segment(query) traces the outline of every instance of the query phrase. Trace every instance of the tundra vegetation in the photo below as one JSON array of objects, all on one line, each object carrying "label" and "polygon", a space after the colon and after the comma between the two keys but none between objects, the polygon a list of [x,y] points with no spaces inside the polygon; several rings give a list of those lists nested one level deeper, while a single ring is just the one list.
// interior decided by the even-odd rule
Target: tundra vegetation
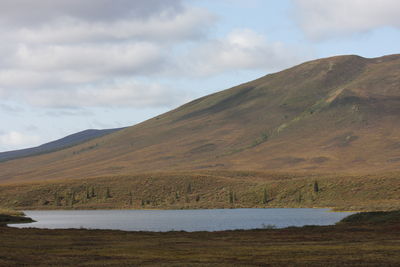
[{"label": "tundra vegetation", "polygon": [[4,185],[0,186],[0,206],[14,209],[153,209],[237,208],[266,207],[328,207],[339,210],[393,210],[400,209],[400,196],[399,191],[400,173],[396,172],[371,175],[330,175],[326,174],[261,172],[239,171],[201,171],[197,172],[154,173],[111,177],[102,177],[83,179],[77,179]]}]

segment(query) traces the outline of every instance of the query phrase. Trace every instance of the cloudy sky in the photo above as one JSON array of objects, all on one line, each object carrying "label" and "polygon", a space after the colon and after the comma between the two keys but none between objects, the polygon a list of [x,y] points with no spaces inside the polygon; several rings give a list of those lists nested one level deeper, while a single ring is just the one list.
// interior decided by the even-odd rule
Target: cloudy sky
[{"label": "cloudy sky", "polygon": [[400,1],[396,0],[159,0],[0,0],[0,123],[0,151],[12,150],[41,144],[89,128],[103,129],[132,125],[174,108],[192,99],[233,86],[311,59],[343,54],[357,54],[368,58],[399,53],[400,33]]}]

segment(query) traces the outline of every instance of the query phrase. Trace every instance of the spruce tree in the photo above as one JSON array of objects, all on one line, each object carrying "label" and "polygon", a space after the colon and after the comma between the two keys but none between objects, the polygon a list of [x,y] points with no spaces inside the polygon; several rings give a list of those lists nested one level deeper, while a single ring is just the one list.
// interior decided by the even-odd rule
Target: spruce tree
[{"label": "spruce tree", "polygon": [[58,196],[58,192],[55,192],[54,195],[55,202],[55,206],[60,206],[60,197]]},{"label": "spruce tree", "polygon": [[229,203],[232,204],[234,203],[234,195],[233,191],[229,191]]},{"label": "spruce tree", "polygon": [[90,199],[91,195],[90,197],[89,187],[86,187],[86,198],[87,200]]},{"label": "spruce tree", "polygon": [[317,181],[315,181],[314,184],[314,192],[317,193],[319,192],[319,186]]},{"label": "spruce tree", "polygon": [[75,199],[75,192],[76,191],[72,190],[71,197],[71,202],[70,206],[73,206],[74,205],[76,200]]},{"label": "spruce tree", "polygon": [[263,199],[262,200],[263,204],[267,204],[268,200],[268,196],[266,188],[264,188],[263,193]]},{"label": "spruce tree", "polygon": [[107,199],[112,197],[110,192],[110,188],[108,186],[106,189],[105,198]]},{"label": "spruce tree", "polygon": [[192,193],[192,187],[190,181],[189,184],[187,186],[187,193],[190,194]]},{"label": "spruce tree", "polygon": [[129,193],[129,205],[132,206],[133,202],[133,198],[131,190]]},{"label": "spruce tree", "polygon": [[300,190],[298,193],[298,200],[297,198],[298,203],[301,203],[302,201],[302,194]]}]

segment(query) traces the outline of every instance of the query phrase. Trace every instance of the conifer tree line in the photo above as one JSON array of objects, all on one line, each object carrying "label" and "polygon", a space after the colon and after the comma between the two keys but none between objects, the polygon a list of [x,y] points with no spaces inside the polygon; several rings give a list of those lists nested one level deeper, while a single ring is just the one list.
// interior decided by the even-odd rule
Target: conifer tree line
[{"label": "conifer tree line", "polygon": [[[128,189],[124,192],[109,186],[87,185],[83,185],[71,187],[60,187],[51,193],[48,199],[42,201],[42,205],[52,205],[56,207],[72,207],[78,204],[102,203],[104,201],[110,204],[114,201],[118,205],[130,207],[145,207],[150,205],[152,207],[166,205],[178,205],[195,204],[201,201],[205,204],[212,198],[218,203],[223,202],[228,203],[233,206],[240,203],[243,205],[263,205],[268,206],[274,203],[271,189],[267,186],[258,187],[253,193],[241,191],[233,187],[221,189],[224,191],[223,196],[217,194],[213,197],[211,194],[203,195],[194,187],[192,182],[186,182],[182,184],[173,186],[164,186],[159,190],[162,190],[162,194],[148,194],[144,193],[133,194],[138,190],[135,188]],[[276,196],[279,199],[290,197],[292,201],[301,205],[307,202],[313,202],[322,196],[321,186],[319,180],[314,180],[309,183],[301,185],[291,193],[285,190]]]}]

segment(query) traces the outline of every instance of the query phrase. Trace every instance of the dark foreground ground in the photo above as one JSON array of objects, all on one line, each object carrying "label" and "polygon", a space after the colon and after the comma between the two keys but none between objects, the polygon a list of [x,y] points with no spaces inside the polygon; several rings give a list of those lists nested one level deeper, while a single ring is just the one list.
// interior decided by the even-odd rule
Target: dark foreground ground
[{"label": "dark foreground ground", "polygon": [[192,233],[180,232],[157,233],[89,230],[80,229],[70,230],[17,229],[0,226],[0,266],[123,266],[142,265],[203,266],[208,265],[231,266],[257,266],[264,265],[287,266],[299,265],[316,266],[400,266],[400,212],[382,217],[375,214],[352,217],[345,222],[334,226],[252,230],[245,231],[199,232]]}]

